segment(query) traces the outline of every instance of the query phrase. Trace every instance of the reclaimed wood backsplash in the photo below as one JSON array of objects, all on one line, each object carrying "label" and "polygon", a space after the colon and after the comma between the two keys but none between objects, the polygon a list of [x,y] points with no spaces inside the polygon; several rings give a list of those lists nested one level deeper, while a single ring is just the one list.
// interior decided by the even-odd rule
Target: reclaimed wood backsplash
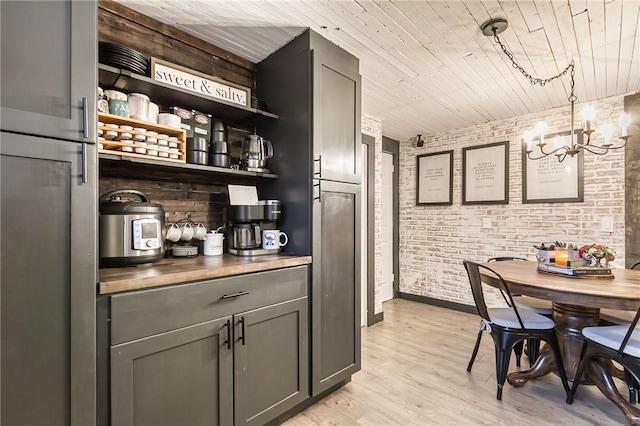
[{"label": "reclaimed wood backsplash", "polygon": [[99,195],[115,190],[132,189],[143,192],[152,202],[161,204],[165,210],[167,222],[177,222],[187,218],[195,223],[203,223],[209,231],[223,225],[223,210],[228,204],[228,194],[226,185],[183,182],[170,182],[154,180],[134,179],[114,177],[105,177],[100,179],[99,188]]}]

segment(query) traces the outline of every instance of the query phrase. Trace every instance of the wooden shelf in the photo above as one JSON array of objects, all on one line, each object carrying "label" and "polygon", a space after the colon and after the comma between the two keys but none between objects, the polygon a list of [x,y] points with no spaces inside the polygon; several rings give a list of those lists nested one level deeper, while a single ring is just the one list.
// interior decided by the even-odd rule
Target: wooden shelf
[{"label": "wooden shelf", "polygon": [[205,172],[221,175],[226,175],[236,177],[245,178],[257,177],[271,179],[278,179],[280,175],[269,173],[262,173],[218,167],[186,163],[181,163],[162,161],[166,159],[154,159],[147,156],[143,158],[134,156],[120,155],[125,153],[119,153],[115,154],[112,152],[108,153],[100,152],[99,157],[100,161],[120,161],[168,170],[177,169],[194,172],[201,174]]},{"label": "wooden shelf", "polygon": [[137,92],[149,96],[152,102],[168,107],[177,106],[190,110],[194,109],[204,113],[211,113],[214,117],[240,124],[247,124],[256,118],[278,119],[279,117],[275,114],[253,108],[240,106],[220,100],[219,101],[203,97],[191,92],[187,92],[153,80],[145,76],[133,73],[129,71],[101,64],[98,64],[99,78],[99,83],[102,88],[107,89],[114,88],[128,93]]}]

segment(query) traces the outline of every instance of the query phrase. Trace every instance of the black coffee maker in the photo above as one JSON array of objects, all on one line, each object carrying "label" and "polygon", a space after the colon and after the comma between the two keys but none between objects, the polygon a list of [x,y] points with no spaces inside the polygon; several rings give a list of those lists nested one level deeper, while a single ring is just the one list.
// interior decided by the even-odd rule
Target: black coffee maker
[{"label": "black coffee maker", "polygon": [[226,211],[228,236],[228,242],[229,246],[228,251],[231,254],[241,256],[251,256],[271,254],[276,254],[280,252],[280,248],[272,249],[263,249],[262,238],[262,231],[273,229],[277,229],[277,222],[281,217],[281,206],[279,200],[261,200],[258,205],[233,205],[228,207]]}]

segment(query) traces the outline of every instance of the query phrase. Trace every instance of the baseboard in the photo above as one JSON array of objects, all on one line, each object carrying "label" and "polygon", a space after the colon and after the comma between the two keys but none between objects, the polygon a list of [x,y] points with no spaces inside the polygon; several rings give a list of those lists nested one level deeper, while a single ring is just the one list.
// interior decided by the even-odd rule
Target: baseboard
[{"label": "baseboard", "polygon": [[467,313],[476,314],[478,313],[476,307],[472,305],[468,305],[454,302],[446,301],[425,296],[416,295],[407,293],[403,293],[399,293],[399,298],[417,302],[436,306],[454,310],[463,312]]}]

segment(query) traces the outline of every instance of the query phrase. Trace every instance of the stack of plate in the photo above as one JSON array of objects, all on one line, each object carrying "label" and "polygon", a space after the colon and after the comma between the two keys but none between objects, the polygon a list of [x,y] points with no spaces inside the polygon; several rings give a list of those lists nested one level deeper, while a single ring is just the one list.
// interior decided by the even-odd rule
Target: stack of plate
[{"label": "stack of plate", "polygon": [[194,246],[177,246],[172,248],[171,249],[171,255],[174,257],[187,257],[194,256],[198,255],[198,247]]},{"label": "stack of plate", "polygon": [[147,76],[148,74],[148,66],[149,66],[147,58],[137,51],[128,47],[116,44],[105,42],[99,42],[99,62],[103,64],[112,66],[118,68],[125,69],[135,73]]},{"label": "stack of plate", "polygon": [[251,107],[257,109],[265,111],[267,110],[267,107],[266,102],[252,95],[251,100]]}]

